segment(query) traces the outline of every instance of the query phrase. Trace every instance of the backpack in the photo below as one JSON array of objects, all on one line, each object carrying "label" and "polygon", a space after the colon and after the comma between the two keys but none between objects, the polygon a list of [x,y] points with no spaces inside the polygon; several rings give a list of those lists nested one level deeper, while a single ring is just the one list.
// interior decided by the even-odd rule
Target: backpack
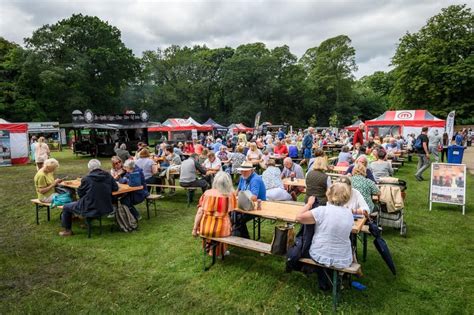
[{"label": "backpack", "polygon": [[141,186],[141,177],[139,172],[131,172],[129,176],[129,181],[128,183],[130,187],[134,187]]},{"label": "backpack", "polygon": [[414,149],[418,151],[422,150],[423,146],[422,148],[422,141],[421,136],[422,135],[418,136],[415,142],[413,148],[414,146]]},{"label": "backpack", "polygon": [[66,193],[57,194],[53,196],[51,203],[51,208],[54,208],[58,206],[62,206],[73,201],[71,196],[68,192],[64,192]]},{"label": "backpack", "polygon": [[134,230],[138,227],[137,221],[133,215],[131,213],[128,207],[119,201],[118,204],[116,212],[115,211],[115,216],[117,224],[122,231],[126,232],[130,232]]}]

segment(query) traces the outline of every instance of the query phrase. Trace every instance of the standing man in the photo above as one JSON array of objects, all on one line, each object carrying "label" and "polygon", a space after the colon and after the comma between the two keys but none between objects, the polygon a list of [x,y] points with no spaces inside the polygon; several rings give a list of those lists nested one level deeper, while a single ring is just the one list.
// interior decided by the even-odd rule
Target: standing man
[{"label": "standing man", "polygon": [[313,127],[309,127],[308,129],[308,133],[304,136],[302,144],[303,156],[307,164],[309,161],[312,157],[312,150],[314,138],[313,139],[314,129]]},{"label": "standing man", "polygon": [[364,123],[360,123],[359,125],[359,129],[357,129],[354,135],[353,142],[353,147],[355,147],[356,143],[360,143],[361,147],[364,143],[363,132],[365,128],[365,124]]},{"label": "standing man", "polygon": [[430,163],[429,143],[429,139],[427,135],[428,131],[428,127],[422,127],[422,133],[418,137],[415,142],[414,148],[418,155],[418,160],[417,171],[415,176],[418,181],[423,181],[422,173],[429,167]]},{"label": "standing man", "polygon": [[279,128],[277,136],[280,141],[281,141],[285,138],[285,134],[282,129],[283,128]]},{"label": "standing man", "polygon": [[429,141],[429,152],[434,156],[435,160],[435,162],[438,162],[439,160],[439,148],[443,146],[442,141],[442,139],[438,132],[439,131],[435,129],[428,137]]}]

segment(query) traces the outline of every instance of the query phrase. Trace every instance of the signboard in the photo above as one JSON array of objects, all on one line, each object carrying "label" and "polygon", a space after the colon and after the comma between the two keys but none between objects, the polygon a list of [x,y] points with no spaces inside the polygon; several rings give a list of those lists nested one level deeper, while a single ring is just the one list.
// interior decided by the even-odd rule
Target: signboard
[{"label": "signboard", "polygon": [[0,166],[12,166],[11,157],[10,134],[10,132],[5,130],[0,130]]},{"label": "signboard", "polygon": [[396,111],[395,118],[395,120],[414,120],[415,114],[415,110],[404,110],[402,111]]},{"label": "signboard", "polygon": [[431,211],[433,202],[460,205],[463,207],[463,215],[465,214],[466,194],[466,164],[431,163],[431,170],[430,193],[430,206],[429,210]]},{"label": "signboard", "polygon": [[148,122],[149,118],[148,112],[144,110],[137,114],[129,110],[126,114],[94,114],[91,110],[87,110],[83,113],[79,113],[75,114],[73,112],[72,119],[73,123],[118,123],[123,124],[141,122]]},{"label": "signboard", "polygon": [[198,138],[198,134],[196,129],[192,129],[192,137],[191,135],[192,140],[197,140]]}]

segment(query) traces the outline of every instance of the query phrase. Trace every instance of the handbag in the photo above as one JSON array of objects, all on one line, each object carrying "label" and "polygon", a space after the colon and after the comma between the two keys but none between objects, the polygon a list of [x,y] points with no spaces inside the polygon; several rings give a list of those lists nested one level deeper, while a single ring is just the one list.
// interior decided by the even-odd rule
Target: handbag
[{"label": "handbag", "polygon": [[288,248],[294,245],[295,235],[294,230],[294,226],[288,224],[286,225],[280,225],[275,227],[275,229],[271,245],[271,253],[275,255],[286,255]]},{"label": "handbag", "polygon": [[253,210],[255,209],[255,205],[252,199],[252,195],[251,191],[247,190],[242,190],[244,191],[239,191],[238,196],[238,208],[242,210],[249,211]]},{"label": "handbag", "polygon": [[51,202],[51,208],[54,208],[58,206],[62,206],[69,203],[73,202],[73,201],[70,194],[68,193],[63,193],[55,195],[54,195]]}]

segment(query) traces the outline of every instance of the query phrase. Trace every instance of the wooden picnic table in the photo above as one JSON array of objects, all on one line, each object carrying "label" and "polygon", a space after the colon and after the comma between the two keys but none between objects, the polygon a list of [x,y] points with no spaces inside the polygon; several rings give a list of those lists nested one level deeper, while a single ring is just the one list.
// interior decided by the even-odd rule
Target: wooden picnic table
[{"label": "wooden picnic table", "polygon": [[335,166],[331,168],[326,172],[340,172],[345,173],[347,171],[348,167],[346,166]]},{"label": "wooden picnic table", "polygon": [[[127,184],[124,184],[118,183],[119,189],[118,191],[112,192],[112,196],[113,194],[114,196],[124,194],[130,192],[141,190],[143,189],[143,186],[140,186],[132,187]],[[81,183],[80,179],[75,179],[77,180],[70,180],[61,182],[59,185],[70,188],[74,189],[78,189],[79,188]]]},{"label": "wooden picnic table", "polygon": [[291,178],[284,178],[282,181],[284,185],[291,186],[293,186],[306,187],[306,183],[305,179],[297,179],[295,178],[292,182]]},{"label": "wooden picnic table", "polygon": [[[247,211],[239,209],[234,210],[246,214],[257,216],[256,217],[282,221],[290,223],[298,223],[296,219],[297,215],[301,209],[300,205],[281,203],[277,202],[265,201],[261,201],[262,210],[255,210]],[[353,224],[352,233],[359,233],[366,221],[366,217],[355,219]],[[260,225],[260,221],[258,221],[258,225]]]}]

